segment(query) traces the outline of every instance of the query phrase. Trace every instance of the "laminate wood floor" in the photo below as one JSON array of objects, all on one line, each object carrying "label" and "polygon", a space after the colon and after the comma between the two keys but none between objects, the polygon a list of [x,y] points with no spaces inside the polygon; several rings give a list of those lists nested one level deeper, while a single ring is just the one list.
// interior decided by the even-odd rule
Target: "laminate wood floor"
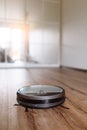
[{"label": "laminate wood floor", "polygon": [[[0,130],[87,130],[87,72],[84,72],[65,68],[61,68],[59,69],[0,69]],[[33,85],[31,84],[40,84],[55,85],[60,86],[64,88],[66,92],[66,100],[64,104],[63,105],[71,109],[66,109],[60,106],[48,109],[31,109],[30,108],[28,112],[25,112],[23,107],[19,106],[14,106],[15,102],[16,104],[16,94],[17,90],[23,86],[29,85]]]}]

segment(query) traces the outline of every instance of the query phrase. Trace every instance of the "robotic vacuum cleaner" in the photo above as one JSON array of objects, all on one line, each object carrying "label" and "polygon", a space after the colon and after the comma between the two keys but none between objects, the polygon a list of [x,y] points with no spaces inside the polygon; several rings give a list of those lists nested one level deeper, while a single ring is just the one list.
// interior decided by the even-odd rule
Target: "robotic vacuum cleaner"
[{"label": "robotic vacuum cleaner", "polygon": [[30,85],[32,86],[27,86],[20,88],[17,92],[17,100],[18,104],[25,107],[26,108],[49,108],[60,105],[63,103],[64,103],[65,99],[65,93],[64,89],[58,86],[44,85]]}]

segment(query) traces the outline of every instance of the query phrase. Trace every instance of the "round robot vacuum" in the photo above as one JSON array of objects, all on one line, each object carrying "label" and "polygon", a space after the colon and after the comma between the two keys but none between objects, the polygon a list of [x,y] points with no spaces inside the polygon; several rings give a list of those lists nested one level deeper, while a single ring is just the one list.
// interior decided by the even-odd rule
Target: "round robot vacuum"
[{"label": "round robot vacuum", "polygon": [[24,106],[26,108],[49,108],[60,105],[63,103],[64,103],[65,99],[65,93],[64,89],[58,86],[44,85],[30,85],[32,86],[27,86],[20,88],[17,92],[17,100],[18,104]]}]

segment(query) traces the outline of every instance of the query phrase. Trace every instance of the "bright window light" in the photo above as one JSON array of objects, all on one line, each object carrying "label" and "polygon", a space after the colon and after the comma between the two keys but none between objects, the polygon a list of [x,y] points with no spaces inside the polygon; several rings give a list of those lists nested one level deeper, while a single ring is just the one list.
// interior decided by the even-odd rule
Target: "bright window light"
[{"label": "bright window light", "polygon": [[24,49],[24,34],[23,36],[24,32],[23,29],[19,28],[4,27],[0,27],[0,49],[5,49],[6,50],[7,49],[8,56],[9,54],[10,56],[13,60],[19,59],[24,56],[21,55],[23,55]]},{"label": "bright window light", "polygon": [[8,45],[10,41],[10,28],[4,27],[0,27],[0,47],[4,49],[4,48],[8,47]]},{"label": "bright window light", "polygon": [[23,33],[22,29],[12,29],[12,47],[15,49],[13,50],[17,49],[15,50],[20,50],[22,46],[23,40]]}]

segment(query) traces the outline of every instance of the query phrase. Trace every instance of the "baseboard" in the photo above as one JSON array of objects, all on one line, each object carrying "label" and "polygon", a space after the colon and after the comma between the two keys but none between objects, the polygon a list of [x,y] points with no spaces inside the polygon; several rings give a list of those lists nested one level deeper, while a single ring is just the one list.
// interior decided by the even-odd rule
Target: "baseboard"
[{"label": "baseboard", "polygon": [[22,69],[20,68],[59,68],[61,66],[58,64],[28,64],[18,65],[14,65],[7,63],[9,64],[2,64],[0,65],[0,69],[7,69],[18,68]]}]

